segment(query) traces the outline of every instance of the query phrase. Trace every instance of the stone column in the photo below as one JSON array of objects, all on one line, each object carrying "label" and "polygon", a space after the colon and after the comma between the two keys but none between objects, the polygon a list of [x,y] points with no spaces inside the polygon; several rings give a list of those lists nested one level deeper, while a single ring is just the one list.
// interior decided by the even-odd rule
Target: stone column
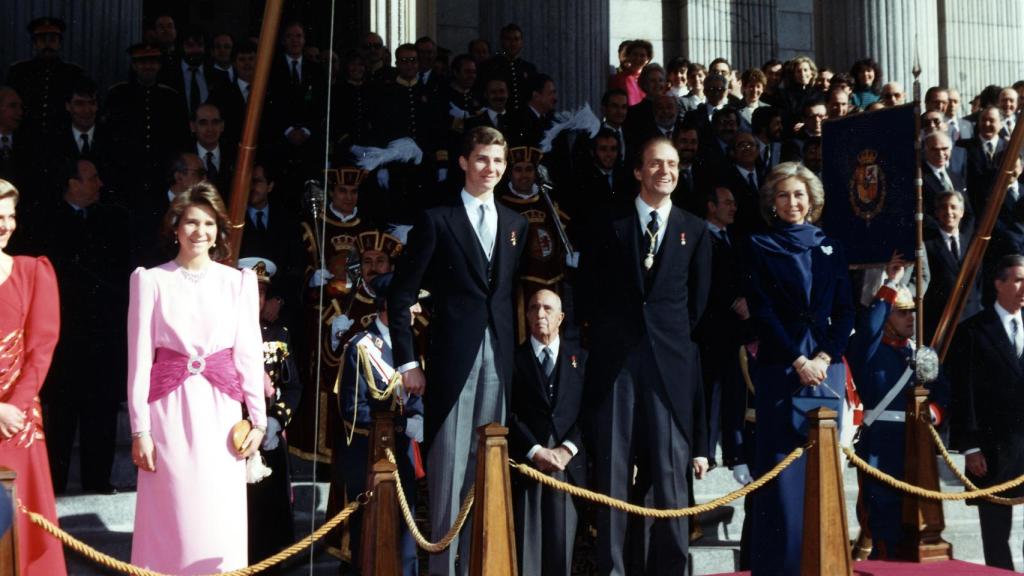
[{"label": "stone column", "polygon": [[597,114],[600,98],[607,84],[608,70],[605,63],[609,61],[609,0],[493,0],[480,3],[480,32],[482,37],[489,40],[495,53],[500,50],[499,31],[504,24],[515,21],[524,31],[524,47],[522,57],[536,65],[538,70],[551,76],[555,80],[559,94],[559,109],[572,109],[588,101]]},{"label": "stone column", "polygon": [[729,0],[691,0],[683,3],[681,16],[683,43],[686,57],[691,61],[700,63],[706,66],[715,58],[722,57],[732,60],[733,37],[736,3]]},{"label": "stone column", "polygon": [[851,0],[847,2],[831,2],[827,0],[815,0],[815,44],[818,64],[829,66],[838,71],[848,71],[853,61],[870,56],[880,63],[884,82],[896,81],[902,84],[910,101],[913,79],[912,71],[916,58],[920,56],[922,92],[939,81],[938,0]]},{"label": "stone column", "polygon": [[1020,62],[1021,47],[1020,40],[1024,35],[1024,5],[1016,0],[991,0],[982,6],[970,0],[938,0],[938,26],[939,48],[937,54],[941,67],[940,80],[942,84],[959,90],[962,96],[961,113],[970,113],[969,100],[988,84],[1007,86],[1024,77]]},{"label": "stone column", "polygon": [[369,0],[369,16],[370,22],[369,29],[379,34],[393,55],[396,48],[401,44],[414,42],[416,38],[417,27],[416,23],[417,19],[416,0]]}]

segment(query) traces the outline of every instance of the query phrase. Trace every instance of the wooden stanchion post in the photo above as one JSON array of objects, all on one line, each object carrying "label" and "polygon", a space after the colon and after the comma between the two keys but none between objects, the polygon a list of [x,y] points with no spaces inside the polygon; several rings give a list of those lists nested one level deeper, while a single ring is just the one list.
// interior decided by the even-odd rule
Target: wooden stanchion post
[{"label": "wooden stanchion post", "polygon": [[396,466],[385,459],[375,463],[371,470],[372,483],[368,483],[374,494],[363,509],[362,539],[361,544],[361,574],[384,576],[397,576],[401,575],[399,515],[395,480],[393,476]]},{"label": "wooden stanchion post", "polygon": [[372,486],[373,466],[376,462],[387,459],[386,450],[390,449],[395,455],[396,460],[404,455],[397,454],[395,443],[395,434],[394,415],[391,411],[383,410],[373,411],[371,426],[369,433],[367,456],[368,456],[367,465],[368,474],[367,481],[367,486]]},{"label": "wooden stanchion post", "polygon": [[17,540],[18,536],[16,528],[19,513],[17,507],[17,496],[15,485],[16,473],[3,467],[0,471],[0,486],[8,492],[11,500],[11,512],[12,524],[10,529],[0,539],[0,576],[14,576],[18,574],[17,551]]},{"label": "wooden stanchion post", "polygon": [[517,576],[517,567],[515,538],[513,525],[507,439],[508,429],[495,423],[478,428],[478,446],[474,504],[471,560],[469,573],[474,576]]},{"label": "wooden stanchion post", "polygon": [[806,453],[806,465],[801,576],[852,576],[852,563],[845,505],[845,499],[838,448],[837,412],[820,407],[807,414],[810,422],[809,447]]},{"label": "wooden stanchion post", "polygon": [[[900,555],[909,560],[917,562],[939,561],[952,559],[952,545],[940,537],[944,527],[943,502],[902,494],[902,519],[907,542]],[[930,413],[927,402],[928,390],[922,386],[917,386],[907,408],[905,452],[905,481],[916,486],[930,490],[939,490],[939,486],[935,447],[929,430],[930,422]]]}]

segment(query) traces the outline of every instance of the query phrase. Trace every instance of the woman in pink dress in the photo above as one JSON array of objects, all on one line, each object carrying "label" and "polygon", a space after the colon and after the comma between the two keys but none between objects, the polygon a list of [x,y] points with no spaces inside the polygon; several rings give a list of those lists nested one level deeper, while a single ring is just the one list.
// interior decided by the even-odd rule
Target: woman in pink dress
[{"label": "woman in pink dress", "polygon": [[[265,432],[266,420],[263,393],[263,359],[256,275],[250,270],[240,271],[216,262],[227,255],[227,234],[230,226],[223,202],[212,185],[200,182],[174,199],[164,220],[165,237],[179,247],[176,259],[151,269],[138,269],[132,274],[129,313],[129,366],[128,397],[133,439],[131,456],[139,471],[131,563],[165,573],[202,574],[241,568],[247,564],[246,502],[246,468],[244,458],[256,452]],[[253,426],[239,456],[230,440],[231,429],[241,418],[243,401]]]},{"label": "woman in pink dress", "polygon": [[[7,181],[0,179],[0,467],[11,469],[17,474],[15,485],[16,496],[28,509],[40,513],[56,525],[57,516],[44,435],[40,402],[38,394],[47,374],[58,338],[60,320],[57,282],[53,267],[45,257],[8,256],[4,251],[16,226],[15,208],[19,197],[17,190]],[[16,514],[19,574],[66,575],[62,544],[29,521],[27,515]]]}]

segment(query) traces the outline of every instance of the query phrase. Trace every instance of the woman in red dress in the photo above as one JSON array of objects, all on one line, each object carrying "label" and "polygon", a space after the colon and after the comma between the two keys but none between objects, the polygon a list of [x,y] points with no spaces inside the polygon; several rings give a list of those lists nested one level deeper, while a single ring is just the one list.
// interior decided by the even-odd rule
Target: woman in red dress
[{"label": "woman in red dress", "polygon": [[[7,181],[0,179],[0,467],[11,469],[17,474],[15,489],[18,500],[30,510],[40,513],[56,525],[57,517],[43,428],[39,391],[45,379],[59,335],[59,304],[56,276],[51,263],[44,257],[13,257],[3,252],[16,226],[15,208],[19,197],[17,190]],[[19,574],[64,575],[66,570],[61,543],[31,523],[27,516],[20,513],[16,515]]]}]

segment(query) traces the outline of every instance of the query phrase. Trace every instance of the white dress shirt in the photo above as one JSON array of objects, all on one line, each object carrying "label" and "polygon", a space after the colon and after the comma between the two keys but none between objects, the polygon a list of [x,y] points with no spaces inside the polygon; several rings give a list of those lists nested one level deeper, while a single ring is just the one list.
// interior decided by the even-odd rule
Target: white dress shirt
[{"label": "white dress shirt", "polygon": [[[666,201],[661,207],[656,210],[659,217],[659,228],[656,236],[655,249],[655,253],[659,250],[667,228],[668,219],[671,212],[672,203]],[[644,244],[648,245],[649,241],[646,237],[647,226],[650,221],[650,212],[655,209],[644,202],[638,193],[635,199],[635,205],[642,229],[645,235]]]},{"label": "white dress shirt", "polygon": [[[529,341],[539,364],[543,365],[544,356],[543,351],[545,347],[550,348],[553,362],[557,365],[560,346],[560,338],[556,336],[552,342],[546,345],[541,342],[531,335]],[[578,447],[570,441],[566,440],[560,444],[567,448],[573,457],[578,453]],[[527,458],[532,461],[534,456],[543,446],[536,444],[527,453]]]},{"label": "white dress shirt", "polygon": [[358,206],[354,207],[352,213],[347,215],[343,214],[339,211],[331,204],[329,204],[328,207],[333,215],[341,222],[344,223],[350,222],[356,218],[358,214]]},{"label": "white dress shirt", "polygon": [[[497,213],[493,194],[488,194],[485,199],[478,198],[473,196],[463,189],[460,195],[469,220],[485,253],[492,249],[496,246],[497,220]],[[482,238],[478,226],[480,215],[480,205],[486,205],[490,208],[486,211],[486,222],[492,237],[489,239]]]},{"label": "white dress shirt", "polygon": [[197,154],[205,167],[206,163],[206,153],[212,153],[212,161],[215,167],[219,172],[222,168],[221,161],[221,153],[219,145],[216,148],[209,150],[197,143],[196,148]]},{"label": "white dress shirt", "polygon": [[[1024,343],[1024,326],[1021,325],[1022,318],[1020,310],[1012,314],[1004,308],[998,302],[994,302],[994,309],[1006,334],[1009,341],[1014,348],[1018,357]],[[980,452],[980,448],[976,447],[972,447],[963,451],[964,456]],[[1013,332],[1011,325],[1011,320],[1015,320],[1017,325],[1017,341],[1014,343]]]},{"label": "white dress shirt", "polygon": [[87,136],[90,147],[94,147],[95,145],[94,139],[95,125],[88,130],[83,132],[72,126],[73,138],[80,153],[83,145],[82,140],[82,134],[88,135]]},{"label": "white dress shirt", "polygon": [[[199,88],[200,98],[200,103],[205,103],[209,95],[209,88],[207,84],[204,72],[204,65],[201,64],[196,67],[196,80]],[[183,74],[184,84],[184,92],[187,102],[191,91],[191,85],[192,79],[191,66],[185,60],[181,60],[181,69]],[[188,102],[190,107],[191,102]]]}]

